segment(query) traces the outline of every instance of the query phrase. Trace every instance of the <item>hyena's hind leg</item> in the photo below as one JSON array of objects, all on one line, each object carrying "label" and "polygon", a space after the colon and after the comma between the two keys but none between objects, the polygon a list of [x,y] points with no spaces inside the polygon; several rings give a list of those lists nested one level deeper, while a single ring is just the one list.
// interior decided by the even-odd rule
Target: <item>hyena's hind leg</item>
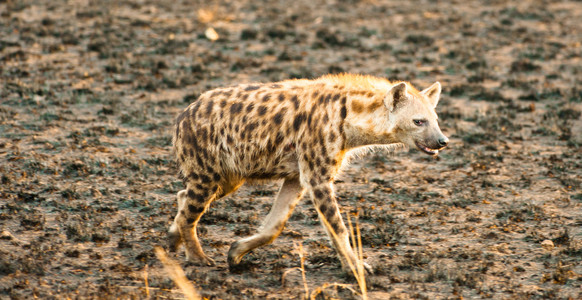
[{"label": "hyena's hind leg", "polygon": [[188,188],[177,193],[178,208],[178,212],[168,232],[169,246],[169,251],[176,251],[181,244],[185,244],[187,260],[191,262],[201,262],[212,266],[215,262],[204,254],[197,235],[196,227],[202,215],[211,202],[227,195],[237,190],[245,181],[232,180],[228,182],[216,183],[204,183],[197,181],[190,181],[186,184]]},{"label": "hyena's hind leg", "polygon": [[279,191],[277,198],[263,224],[256,234],[233,243],[228,254],[228,263],[231,270],[235,269],[245,254],[256,248],[269,243],[276,239],[283,229],[287,220],[298,202],[301,198],[303,193],[303,189],[298,179],[286,179]]},{"label": "hyena's hind leg", "polygon": [[[178,220],[181,215],[178,213],[175,217],[173,222],[169,230],[168,235],[168,247],[170,252],[176,252],[179,247],[182,243],[182,240],[178,226]],[[187,190],[182,190],[177,193],[178,212],[183,211],[186,198]]]},{"label": "hyena's hind leg", "polygon": [[187,182],[187,188],[179,192],[177,196],[178,200],[178,212],[172,225],[169,232],[169,236],[170,250],[174,250],[183,242],[186,249],[186,257],[189,262],[198,263],[202,263],[208,265],[214,265],[214,261],[205,255],[200,244],[197,233],[196,227],[202,215],[205,211],[212,201],[216,199],[219,193],[218,183],[214,182],[204,182],[201,180],[191,180]]}]

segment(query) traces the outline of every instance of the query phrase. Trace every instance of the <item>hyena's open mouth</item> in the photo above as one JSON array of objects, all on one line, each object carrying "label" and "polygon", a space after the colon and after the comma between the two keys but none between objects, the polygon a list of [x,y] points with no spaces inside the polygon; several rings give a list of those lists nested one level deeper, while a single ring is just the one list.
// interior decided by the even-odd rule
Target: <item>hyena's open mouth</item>
[{"label": "hyena's open mouth", "polygon": [[421,144],[417,141],[415,141],[415,145],[418,146],[416,147],[425,153],[431,155],[438,155],[440,149],[442,149],[443,148],[438,149],[434,149],[428,148],[428,147]]}]

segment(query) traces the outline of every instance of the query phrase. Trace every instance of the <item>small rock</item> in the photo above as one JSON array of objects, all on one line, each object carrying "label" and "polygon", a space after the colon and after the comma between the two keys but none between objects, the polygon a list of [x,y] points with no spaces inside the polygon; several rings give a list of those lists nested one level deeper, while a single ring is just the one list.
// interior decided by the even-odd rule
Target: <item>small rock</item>
[{"label": "small rock", "polygon": [[14,236],[9,232],[5,230],[4,230],[0,232],[0,239],[7,240],[13,240],[14,238]]},{"label": "small rock", "polygon": [[541,246],[545,249],[548,250],[548,251],[553,249],[554,248],[554,244],[553,241],[549,240],[545,240],[541,242]]},{"label": "small rock", "polygon": [[218,34],[215,30],[214,28],[210,27],[206,29],[205,34],[206,38],[211,41],[215,41],[219,39],[219,35]]}]

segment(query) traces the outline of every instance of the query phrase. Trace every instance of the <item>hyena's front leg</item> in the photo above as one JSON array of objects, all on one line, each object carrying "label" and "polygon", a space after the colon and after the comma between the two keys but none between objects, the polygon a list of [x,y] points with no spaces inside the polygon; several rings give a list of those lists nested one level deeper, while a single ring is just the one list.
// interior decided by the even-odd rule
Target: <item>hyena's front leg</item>
[{"label": "hyena's front leg", "polygon": [[232,244],[228,256],[229,268],[234,269],[238,265],[245,254],[256,248],[269,243],[276,239],[283,229],[287,220],[297,203],[301,198],[303,193],[303,189],[300,184],[298,179],[286,179],[281,187],[276,200],[272,206],[270,211],[263,224],[257,234],[240,240]]},{"label": "hyena's front leg", "polygon": [[[343,270],[349,274],[353,273],[350,265],[355,268],[358,260],[350,244],[350,238],[349,233],[343,221],[333,190],[333,186],[331,182],[324,182],[326,183],[317,184],[310,186],[310,193],[314,204],[318,211],[320,219],[326,230],[337,252],[341,262]],[[372,273],[372,268],[364,262],[364,267],[368,273]]]}]

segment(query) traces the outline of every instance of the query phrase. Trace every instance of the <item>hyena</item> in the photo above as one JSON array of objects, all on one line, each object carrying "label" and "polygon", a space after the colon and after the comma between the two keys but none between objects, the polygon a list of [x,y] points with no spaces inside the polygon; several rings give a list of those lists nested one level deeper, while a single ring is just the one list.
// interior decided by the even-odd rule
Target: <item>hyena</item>
[{"label": "hyena", "polygon": [[262,84],[247,84],[212,90],[204,93],[178,116],[173,141],[178,163],[186,188],[177,194],[178,212],[169,231],[170,250],[174,252],[183,241],[188,261],[214,265],[214,261],[203,253],[195,227],[211,202],[235,191],[246,181],[283,179],[283,183],[276,199],[258,233],[233,243],[228,254],[228,262],[231,269],[239,264],[244,255],[255,248],[272,242],[282,231],[288,218],[305,191],[309,194],[321,219],[325,218],[330,226],[324,226],[330,236],[335,232],[337,239],[331,239],[336,249],[344,249],[345,255],[339,255],[344,269],[349,271],[347,259],[354,263],[357,259],[349,242],[349,235],[339,210],[334,193],[333,182],[350,151],[364,147],[401,144],[417,148],[429,155],[435,155],[448,144],[448,138],[444,136],[439,127],[435,110],[441,91],[441,85],[437,82],[420,92],[407,82],[391,82],[385,79],[369,76],[344,74],[324,76],[313,80],[293,80]]}]

